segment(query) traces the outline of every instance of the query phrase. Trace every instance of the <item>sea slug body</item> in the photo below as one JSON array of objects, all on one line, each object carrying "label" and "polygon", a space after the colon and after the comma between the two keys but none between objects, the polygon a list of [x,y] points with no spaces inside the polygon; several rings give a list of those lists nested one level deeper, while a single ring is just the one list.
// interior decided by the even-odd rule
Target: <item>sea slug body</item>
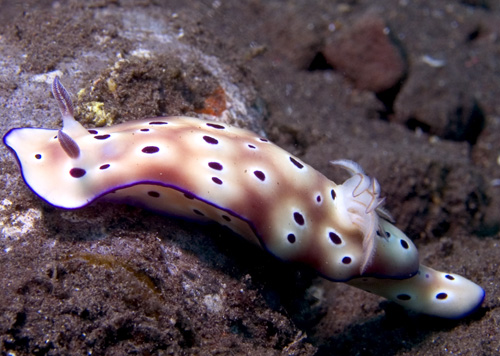
[{"label": "sea slug body", "polygon": [[[461,277],[436,283],[438,272],[419,265],[418,251],[406,235],[389,222],[392,218],[382,207],[383,202],[378,181],[366,175],[358,165],[351,161],[341,160],[331,162],[349,171],[353,175],[342,184],[335,183],[298,158],[252,132],[220,123],[185,117],[162,117],[131,121],[110,127],[87,130],[73,118],[73,107],[68,93],[56,77],[52,89],[63,118],[63,128],[59,130],[28,128],[13,129],[5,135],[4,142],[16,155],[26,184],[39,196],[51,205],[67,209],[81,208],[97,200],[131,203],[159,212],[200,221],[214,221],[231,229],[248,240],[259,245],[280,259],[308,264],[332,281],[348,281],[353,285],[385,296],[415,310],[445,317],[460,317],[473,311],[482,301],[485,293],[480,287]],[[418,303],[421,292],[440,296],[437,301],[448,304],[447,313],[440,312],[434,300]],[[449,292],[445,293],[446,282],[454,283]],[[431,277],[418,278],[423,273]],[[468,282],[457,285],[456,280]]]}]

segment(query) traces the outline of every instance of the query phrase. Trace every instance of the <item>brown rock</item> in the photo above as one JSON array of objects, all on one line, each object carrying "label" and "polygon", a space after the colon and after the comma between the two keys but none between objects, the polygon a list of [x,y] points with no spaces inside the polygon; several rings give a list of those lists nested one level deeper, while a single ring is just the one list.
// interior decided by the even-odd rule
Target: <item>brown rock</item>
[{"label": "brown rock", "polygon": [[325,46],[324,55],[328,63],[351,80],[357,88],[372,91],[378,93],[393,87],[404,77],[407,67],[400,48],[395,45],[390,37],[388,28],[383,19],[375,15],[364,15],[351,26],[342,31]]}]

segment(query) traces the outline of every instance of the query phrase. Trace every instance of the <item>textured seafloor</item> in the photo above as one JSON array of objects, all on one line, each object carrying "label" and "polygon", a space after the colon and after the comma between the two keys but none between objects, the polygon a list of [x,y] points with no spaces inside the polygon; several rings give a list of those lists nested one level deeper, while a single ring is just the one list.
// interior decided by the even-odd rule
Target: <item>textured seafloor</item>
[{"label": "textured seafloor", "polygon": [[463,321],[446,321],[408,313],[393,304],[353,288],[316,278],[313,273],[279,262],[219,227],[198,225],[160,216],[134,207],[100,204],[76,211],[57,210],[37,198],[23,183],[13,157],[4,146],[0,148],[0,352],[4,355],[125,355],[215,355],[493,355],[500,352],[498,293],[500,202],[500,59],[500,5],[495,1],[232,1],[104,1],[72,1],[0,1],[0,133],[19,126],[58,128],[60,118],[49,91],[50,75],[58,74],[73,94],[79,119],[90,127],[96,116],[102,123],[158,115],[221,113],[221,92],[225,93],[232,121],[265,132],[272,140],[337,181],[346,177],[328,165],[328,160],[342,158],[355,160],[378,179],[399,227],[414,240],[426,265],[466,276],[483,286],[488,294],[481,310]]}]

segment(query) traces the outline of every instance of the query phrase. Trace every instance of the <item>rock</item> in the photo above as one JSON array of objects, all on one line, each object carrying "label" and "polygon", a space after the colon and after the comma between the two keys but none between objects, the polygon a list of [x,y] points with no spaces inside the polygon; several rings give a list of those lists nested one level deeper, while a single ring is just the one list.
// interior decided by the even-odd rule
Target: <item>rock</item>
[{"label": "rock", "polygon": [[407,65],[402,54],[402,50],[391,38],[390,29],[382,18],[376,15],[369,14],[359,18],[350,26],[346,28],[341,28],[325,46],[323,51],[326,61],[335,69],[350,79],[357,88],[371,91],[378,93],[385,91],[397,85],[404,77],[407,69]]}]

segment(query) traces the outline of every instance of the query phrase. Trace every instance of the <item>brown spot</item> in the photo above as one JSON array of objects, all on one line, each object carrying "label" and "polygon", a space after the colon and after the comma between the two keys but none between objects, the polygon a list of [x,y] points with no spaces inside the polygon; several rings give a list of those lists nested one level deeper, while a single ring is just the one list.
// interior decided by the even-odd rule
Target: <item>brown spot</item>
[{"label": "brown spot", "polygon": [[212,144],[218,144],[218,140],[210,136],[203,136],[203,138],[207,143]]},{"label": "brown spot", "polygon": [[100,140],[104,140],[110,137],[110,135],[108,134],[104,134],[106,135],[100,135],[94,136],[95,139]]},{"label": "brown spot", "polygon": [[269,142],[267,139],[263,138],[259,138],[260,141],[265,142]]},{"label": "brown spot", "polygon": [[186,198],[191,200],[195,199],[195,196],[193,194],[189,193],[184,193],[184,195]]},{"label": "brown spot", "polygon": [[231,221],[231,218],[230,217],[226,215],[222,215],[222,218],[227,221],[229,221],[227,222]]},{"label": "brown spot", "polygon": [[103,164],[105,165],[101,165],[99,168],[100,170],[104,170],[110,167],[110,164]]},{"label": "brown spot", "polygon": [[436,299],[442,300],[447,299],[448,296],[447,293],[439,293],[436,295]]},{"label": "brown spot", "polygon": [[342,243],[342,241],[339,235],[333,232],[329,232],[329,237],[330,239],[334,244],[338,245]]},{"label": "brown spot", "polygon": [[302,214],[298,212],[294,212],[294,214],[293,214],[295,222],[299,225],[304,225],[305,221],[303,216]]},{"label": "brown spot", "polygon": [[451,275],[447,274],[446,276],[445,274],[445,278],[449,279],[450,280],[455,280],[455,278]]},{"label": "brown spot", "polygon": [[206,125],[213,128],[218,129],[225,129],[225,127],[221,125],[213,123],[207,123]]},{"label": "brown spot", "polygon": [[331,191],[331,196],[334,201],[336,197],[336,193],[333,188]]},{"label": "brown spot", "polygon": [[266,177],[265,178],[265,174],[261,171],[257,170],[253,172],[255,173],[254,174],[259,180],[264,181]]},{"label": "brown spot", "polygon": [[75,178],[79,178],[83,177],[86,173],[86,171],[84,169],[80,168],[72,168],[69,172],[71,176]]},{"label": "brown spot", "polygon": [[35,158],[39,160],[40,159],[42,158],[42,155],[40,154],[35,154]]},{"label": "brown spot", "polygon": [[305,166],[298,161],[292,157],[290,155],[289,159],[290,157],[290,161],[298,168],[301,169]]},{"label": "brown spot", "polygon": [[223,183],[222,180],[217,177],[212,177],[212,181],[217,184],[220,185],[224,184]]},{"label": "brown spot", "polygon": [[160,193],[159,193],[155,191],[149,191],[147,194],[152,197],[156,198],[160,197]]},{"label": "brown spot", "polygon": [[210,162],[209,161],[208,166],[211,168],[215,170],[219,170],[219,171],[223,169],[223,167],[220,163],[216,162]]},{"label": "brown spot", "polygon": [[319,204],[321,201],[321,195],[319,195],[316,197],[316,200]]},{"label": "brown spot", "polygon": [[145,132],[151,131],[149,129],[145,128],[141,129],[140,130],[140,131]]},{"label": "brown spot", "polygon": [[409,247],[409,245],[405,240],[401,239],[400,242],[401,246],[405,249],[408,249]]},{"label": "brown spot", "polygon": [[256,149],[256,146],[249,144],[248,143],[248,147],[252,149]]},{"label": "brown spot", "polygon": [[203,216],[205,215],[200,211],[196,209],[193,209],[193,212],[198,215]]},{"label": "brown spot", "polygon": [[149,125],[167,125],[168,123],[169,122],[161,121],[152,121],[154,122],[149,122]]},{"label": "brown spot", "polygon": [[94,135],[98,134],[98,131],[93,129],[91,129],[87,131],[89,132],[89,133]]},{"label": "brown spot", "polygon": [[159,148],[155,146],[147,146],[142,149],[143,154],[144,153],[150,154],[157,153],[159,150]]},{"label": "brown spot", "polygon": [[346,264],[350,264],[352,261],[351,257],[347,256],[346,256],[342,259],[342,263]]},{"label": "brown spot", "polygon": [[287,239],[291,244],[292,242],[292,244],[296,242],[296,237],[293,233],[289,233],[291,234],[288,234]]}]

